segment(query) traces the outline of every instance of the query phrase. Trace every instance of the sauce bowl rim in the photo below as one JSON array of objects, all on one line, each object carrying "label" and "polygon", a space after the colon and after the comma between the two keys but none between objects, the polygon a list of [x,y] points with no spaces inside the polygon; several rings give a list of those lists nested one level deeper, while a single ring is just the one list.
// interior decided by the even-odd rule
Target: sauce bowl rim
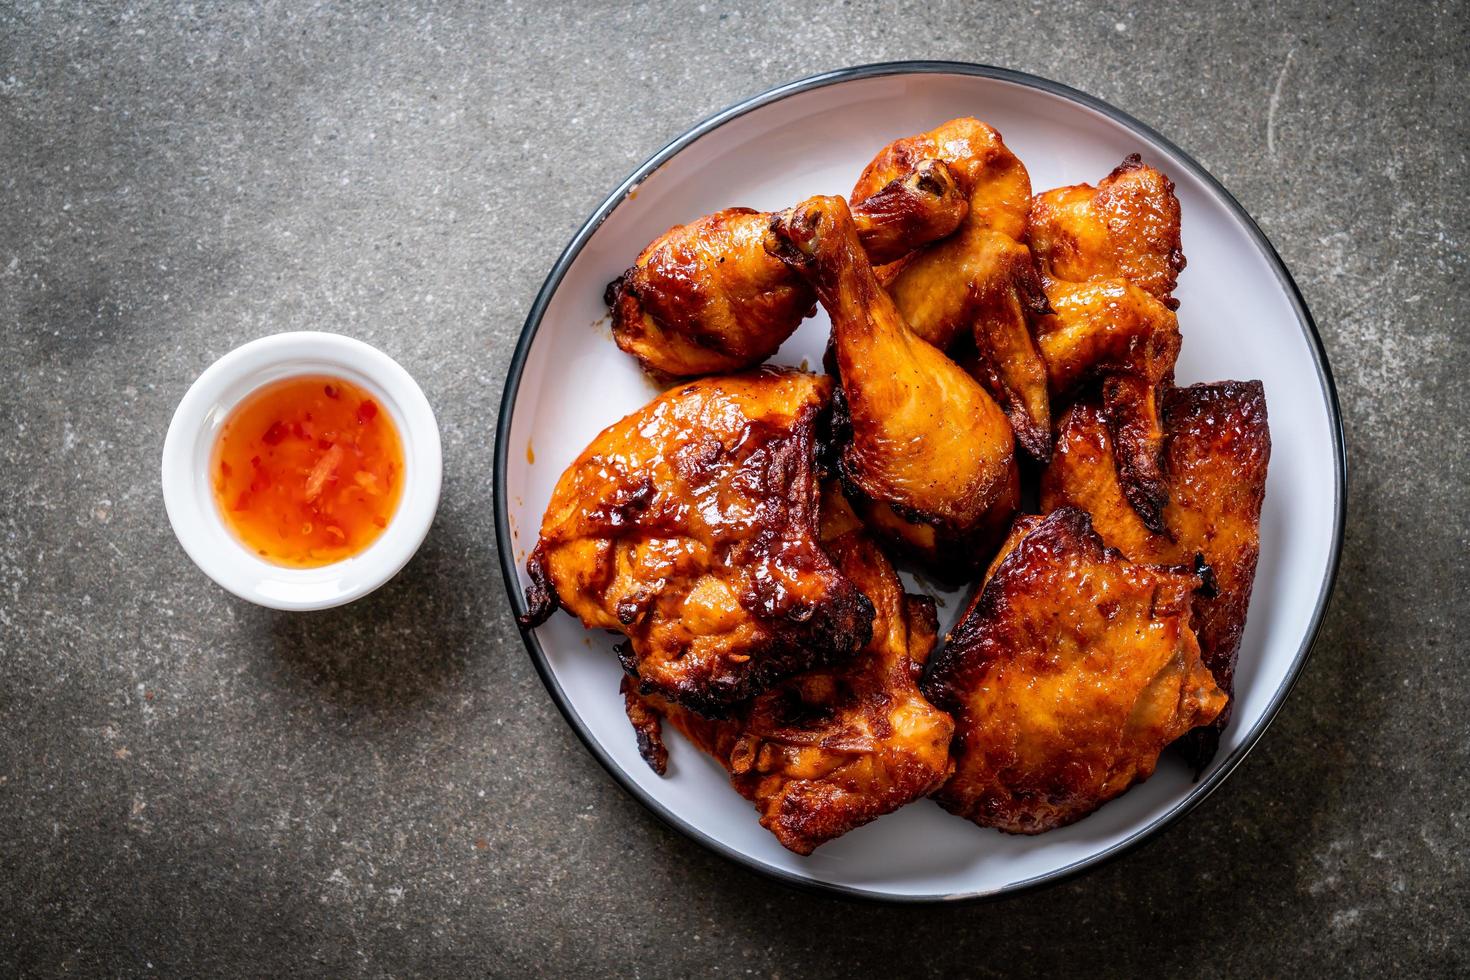
[{"label": "sauce bowl rim", "polygon": [[[332,608],[365,596],[392,578],[416,554],[436,514],[442,486],[442,445],[435,415],[421,388],[402,366],[381,350],[354,338],[328,332],[298,331],[262,337],[230,350],[202,372],[180,401],[169,426],[162,455],[163,498],[170,523],[184,551],[203,572],[231,594],[269,608],[298,611]],[[292,568],[268,562],[250,551],[228,527],[215,502],[208,471],[219,429],[234,409],[263,386],[292,377],[320,374],[337,375],[372,393],[397,428],[404,458],[403,485],[398,506],[384,531],[364,550],[343,560],[312,568]]]}]

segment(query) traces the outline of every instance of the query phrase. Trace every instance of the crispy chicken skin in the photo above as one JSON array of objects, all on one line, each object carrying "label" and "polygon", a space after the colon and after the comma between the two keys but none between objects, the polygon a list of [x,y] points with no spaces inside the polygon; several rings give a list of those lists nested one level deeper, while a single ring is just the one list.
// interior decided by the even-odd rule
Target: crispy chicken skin
[{"label": "crispy chicken skin", "polygon": [[622,685],[626,708],[644,758],[662,775],[668,755],[661,739],[660,718],[665,718],[729,771],[733,786],[758,807],[761,822],[786,848],[801,854],[925,795],[942,784],[950,772],[949,745],[953,727],[950,718],[923,699],[916,682],[937,635],[933,600],[904,593],[898,576],[834,486],[823,491],[821,542],[841,571],[861,589],[876,609],[872,639],[854,658],[844,664],[800,674],[759,695],[728,720],[709,720],[655,696],[640,695],[628,677]]},{"label": "crispy chicken skin", "polygon": [[[733,372],[759,364],[774,353],[816,306],[811,288],[780,261],[767,254],[761,243],[771,215],[746,208],[729,208],[673,228],[646,247],[629,270],[608,286],[605,297],[611,311],[613,336],[619,347],[639,360],[651,372],[668,378]],[[875,262],[889,262],[956,229],[968,209],[967,201],[945,164],[929,159],[896,174],[853,211],[862,244]]]},{"label": "crispy chicken skin", "polygon": [[1029,519],[936,656],[921,687],[932,703],[955,716],[956,732],[951,748],[957,770],[935,796],[943,807],[980,825],[1020,834],[1036,834],[1075,822],[1153,773],[1162,749],[1186,732],[1215,718],[1227,701],[1202,661],[1190,621],[1191,598],[1200,581],[1193,573],[1130,562],[1104,544],[1081,509],[1060,508],[1041,520]]},{"label": "crispy chicken skin", "polygon": [[841,386],[838,470],[847,489],[882,512],[873,527],[936,565],[956,565],[979,560],[984,546],[998,539],[1017,503],[1019,482],[1011,425],[983,387],[944,354],[910,330],[878,280],[860,246],[845,201],[839,197],[815,197],[774,217],[766,246],[811,281],[832,322],[831,361]]},{"label": "crispy chicken skin", "polygon": [[[1233,676],[1247,614],[1259,549],[1259,523],[1271,446],[1264,392],[1260,382],[1225,382],[1170,389],[1164,400],[1165,459],[1172,492],[1163,516],[1167,534],[1158,534],[1147,528],[1124,498],[1117,474],[1111,433],[1096,405],[1086,402],[1073,406],[1062,419],[1054,460],[1043,475],[1041,500],[1044,511],[1074,506],[1089,511],[1096,531],[1130,560],[1166,564],[1204,563],[1205,587],[1194,597],[1193,622],[1204,662],[1225,694],[1233,694]],[[1231,710],[1228,704],[1211,725],[1191,731],[1179,743],[1189,761],[1200,771],[1212,760]]]},{"label": "crispy chicken skin", "polygon": [[830,400],[832,381],[808,373],[769,368],[743,375],[707,379],[675,388],[601,433],[562,476],[552,494],[537,546],[528,560],[528,627],[545,621],[560,604],[589,627],[619,631],[628,637],[618,650],[625,670],[638,678],[640,688],[714,717],[797,671],[848,658],[871,639],[873,605],[833,563],[818,543],[815,443],[818,420]]},{"label": "crispy chicken skin", "polygon": [[880,151],[858,180],[850,199],[860,203],[920,160],[938,158],[946,163],[970,201],[968,215],[955,234],[917,251],[906,260],[882,270],[881,276],[900,313],[918,335],[946,352],[959,340],[973,347],[973,357],[963,360],[1005,411],[1025,452],[1043,462],[1050,452],[1051,428],[1046,371],[1033,337],[1034,319],[1046,311],[1045,297],[1025,238],[1031,202],[1029,173],[993,128],[973,118],[958,118],[920,135],[895,141]]},{"label": "crispy chicken skin", "polygon": [[1039,193],[1033,201],[1029,234],[1052,313],[1041,318],[1038,338],[1053,398],[1071,398],[1084,383],[1100,382],[1104,412],[1118,450],[1116,457],[1126,498],[1149,529],[1163,532],[1162,513],[1169,494],[1162,463],[1161,390],[1171,384],[1180,344],[1173,289],[1185,262],[1180,243],[1180,209],[1169,179],[1133,154],[1095,187],[1083,184]]}]

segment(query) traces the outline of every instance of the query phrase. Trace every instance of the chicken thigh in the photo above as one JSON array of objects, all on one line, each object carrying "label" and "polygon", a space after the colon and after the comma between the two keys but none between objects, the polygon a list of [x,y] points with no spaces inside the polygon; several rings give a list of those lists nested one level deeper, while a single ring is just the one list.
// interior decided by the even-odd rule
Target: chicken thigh
[{"label": "chicken thigh", "polygon": [[761,694],[728,720],[709,720],[655,696],[639,695],[628,677],[624,679],[625,703],[645,759],[662,775],[668,757],[660,734],[664,718],[728,770],[734,787],[757,806],[762,824],[793,852],[807,855],[817,846],[923,796],[941,785],[950,772],[949,741],[954,727],[949,717],[925,700],[916,686],[923,664],[937,637],[933,600],[904,593],[896,572],[863,528],[837,488],[829,485],[823,494],[820,540],[840,570],[862,590],[876,610],[872,640],[848,662],[800,674]]},{"label": "chicken thigh", "polygon": [[1152,774],[1162,749],[1186,732],[1215,719],[1227,700],[1203,662],[1190,623],[1191,598],[1200,581],[1192,572],[1129,562],[1102,542],[1083,511],[1066,506],[1043,518],[1022,518],[987,580],[934,659],[921,688],[933,703],[955,717],[955,773],[935,795],[943,807],[978,824],[1020,834],[1036,834],[1075,822]]},{"label": "chicken thigh", "polygon": [[588,627],[619,631],[627,637],[618,650],[625,670],[638,679],[639,688],[715,717],[795,672],[848,658],[869,641],[874,613],[872,603],[830,560],[817,539],[816,431],[833,389],[830,379],[802,372],[766,368],[750,374],[707,379],[674,389],[601,433],[562,476],[553,492],[528,569],[528,611],[521,624],[537,626],[563,605]]},{"label": "chicken thigh", "polygon": [[[1124,497],[1115,464],[1112,434],[1097,406],[1087,401],[1071,407],[1062,420],[1054,459],[1043,476],[1041,501],[1044,511],[1073,506],[1087,511],[1103,539],[1133,561],[1172,564],[1200,563],[1205,585],[1194,597],[1193,620],[1203,659],[1221,689],[1230,696],[1259,553],[1260,519],[1271,446],[1264,391],[1260,382],[1224,382],[1171,389],[1164,398],[1165,461],[1172,493],[1163,514],[1165,534],[1147,528]],[[1228,704],[1211,725],[1192,731],[1179,742],[1188,760],[1200,771],[1213,757],[1231,709]]]}]

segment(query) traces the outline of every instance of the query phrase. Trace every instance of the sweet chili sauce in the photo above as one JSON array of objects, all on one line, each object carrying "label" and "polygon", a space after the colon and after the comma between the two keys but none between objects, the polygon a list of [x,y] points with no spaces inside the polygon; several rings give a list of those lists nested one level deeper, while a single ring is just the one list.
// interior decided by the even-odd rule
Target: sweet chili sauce
[{"label": "sweet chili sauce", "polygon": [[319,567],[360,553],[383,532],[398,506],[403,484],[403,451],[395,424],[368,392],[345,379],[313,374],[281,380],[256,390],[231,412],[221,429],[211,460],[211,480],[218,509],[239,540],[265,560],[288,567]]}]

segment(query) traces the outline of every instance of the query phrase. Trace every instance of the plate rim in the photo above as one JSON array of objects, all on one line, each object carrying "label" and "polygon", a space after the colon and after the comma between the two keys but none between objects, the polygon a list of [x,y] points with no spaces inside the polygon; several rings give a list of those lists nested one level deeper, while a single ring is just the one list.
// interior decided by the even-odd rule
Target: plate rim
[{"label": "plate rim", "polygon": [[1060,868],[990,890],[952,893],[899,894],[800,876],[764,863],[710,836],[655,799],[625,773],[586,726],[562,688],[533,629],[517,626],[528,654],[556,706],[582,743],[619,786],[672,829],[724,858],[772,880],[803,891],[880,904],[903,905],[995,901],[1061,883],[1125,855],[1166,831],[1210,796],[1243,761],[1273,722],[1308,663],[1333,594],[1344,545],[1347,499],[1348,459],[1338,394],[1325,346],[1305,299],[1273,244],[1233,194],[1190,154],[1151,127],[1105,101],[1064,84],[1019,70],[977,63],[935,60],[875,62],[832,70],[782,84],[724,108],[686,130],[638,166],[592,213],[559,255],[533,301],[508,367],[498,415],[493,471],[493,493],[498,550],[504,583],[513,617],[526,612],[510,530],[507,497],[508,444],[513,412],[529,352],[549,304],[576,258],[598,228],[641,182],[696,140],[746,113],[804,92],[856,80],[897,75],[958,74],[1005,82],[1042,91],[1098,112],[1171,151],[1240,219],[1284,288],[1308,342],[1328,409],[1334,461],[1334,508],[1331,552],[1308,627],[1285,677],[1255,725],[1217,769],[1156,818],[1119,842]]}]

